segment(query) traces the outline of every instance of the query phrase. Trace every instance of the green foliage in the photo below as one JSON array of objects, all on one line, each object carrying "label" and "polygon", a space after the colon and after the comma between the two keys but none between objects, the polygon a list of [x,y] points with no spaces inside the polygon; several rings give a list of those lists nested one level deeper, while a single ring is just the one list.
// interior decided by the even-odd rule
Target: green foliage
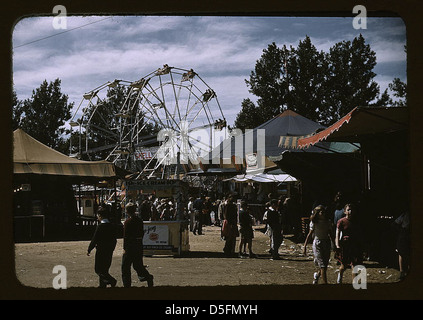
[{"label": "green foliage", "polygon": [[328,64],[324,53],[317,51],[316,47],[311,42],[308,36],[302,41],[300,41],[297,48],[291,48],[287,68],[287,72],[289,88],[286,101],[286,107],[302,115],[307,118],[317,121],[322,121],[321,116],[327,108],[326,98],[327,94],[325,83],[327,82]]},{"label": "green foliage", "polygon": [[241,112],[239,112],[236,118],[234,125],[238,128],[242,130],[254,128],[258,126],[263,123],[265,118],[260,114],[260,109],[254,105],[254,103],[249,99],[244,99],[242,103],[242,107]]},{"label": "green foliage", "polygon": [[284,72],[282,68],[286,53],[286,48],[282,49],[278,48],[275,43],[272,43],[264,50],[261,59],[257,61],[254,71],[251,72],[250,79],[245,81],[250,88],[249,91],[258,97],[259,115],[260,120],[267,119],[279,114],[281,106],[283,102],[286,89],[286,83],[283,77]]},{"label": "green foliage", "polygon": [[399,107],[407,106],[407,85],[398,78],[394,78],[393,82],[391,82],[388,86],[391,91],[393,91],[393,95],[399,99],[391,103],[395,106],[401,106]]},{"label": "green foliage", "polygon": [[327,85],[329,90],[328,99],[328,104],[330,108],[328,123],[333,123],[346,114],[354,108],[360,106],[366,106],[370,105],[372,101],[378,97],[379,91],[379,85],[372,79],[377,75],[372,71],[376,64],[376,56],[375,52],[371,50],[370,46],[365,44],[365,39],[361,35],[352,41],[343,41],[336,44],[330,49],[329,58],[329,81]]},{"label": "green foliage", "polygon": [[31,98],[25,100],[21,103],[17,99],[14,101],[13,116],[13,123],[14,129],[19,127],[36,139],[52,148],[64,152],[63,148],[65,143],[63,135],[66,133],[65,124],[71,117],[71,110],[73,107],[73,103],[68,103],[68,96],[61,93],[61,80],[57,79],[49,83],[45,79],[38,89],[33,90]]},{"label": "green foliage", "polygon": [[22,109],[22,101],[18,100],[15,90],[13,90],[12,93],[12,129],[13,131],[19,128],[20,128],[23,110]]},{"label": "green foliage", "polygon": [[[280,49],[274,42],[265,49],[246,83],[249,88],[249,92],[258,97],[256,106],[249,98],[243,101],[241,110],[237,116],[234,126],[243,129],[256,127],[287,109],[292,110],[312,120],[325,125],[331,125],[354,108],[360,106],[375,106],[388,105],[393,104],[386,89],[379,97],[379,85],[373,80],[376,75],[373,71],[376,64],[376,54],[365,41],[364,37],[360,35],[351,41],[341,41],[332,46],[328,53],[317,50],[307,35],[295,48],[291,46],[288,50],[285,45]],[[405,98],[405,88],[395,79],[390,88],[400,98]]]}]

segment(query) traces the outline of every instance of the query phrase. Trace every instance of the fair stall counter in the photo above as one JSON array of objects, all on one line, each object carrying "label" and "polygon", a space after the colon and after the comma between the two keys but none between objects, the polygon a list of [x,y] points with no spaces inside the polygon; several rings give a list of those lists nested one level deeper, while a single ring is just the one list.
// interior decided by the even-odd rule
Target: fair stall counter
[{"label": "fair stall counter", "polygon": [[[188,222],[184,220],[177,220],[175,221],[144,221],[144,235],[143,239],[144,255],[148,256],[155,255],[181,255],[185,252],[189,251],[189,233]],[[125,182],[125,187],[128,192],[134,191],[138,192],[159,194],[161,192],[166,192],[174,197],[175,202],[183,194],[185,194],[188,187],[187,183],[179,180],[165,179],[153,179],[149,180],[129,180]]]},{"label": "fair stall counter", "polygon": [[144,233],[143,242],[144,254],[145,256],[160,255],[174,255],[179,256],[189,251],[189,240],[188,223],[185,221],[144,221]]}]

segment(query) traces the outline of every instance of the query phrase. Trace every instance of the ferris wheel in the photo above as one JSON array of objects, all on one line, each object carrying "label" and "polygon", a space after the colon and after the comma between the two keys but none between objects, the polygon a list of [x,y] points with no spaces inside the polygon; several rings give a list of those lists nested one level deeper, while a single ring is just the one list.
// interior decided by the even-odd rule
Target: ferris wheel
[{"label": "ferris wheel", "polygon": [[120,167],[133,172],[139,172],[138,177],[164,177],[181,164],[191,168],[198,167],[199,162],[208,158],[212,150],[228,136],[226,121],[214,90],[192,69],[182,69],[166,65],[148,74],[136,81],[119,80],[109,81],[85,94],[70,123],[72,130],[76,128],[71,138],[70,152],[81,158],[92,160],[106,159]]}]

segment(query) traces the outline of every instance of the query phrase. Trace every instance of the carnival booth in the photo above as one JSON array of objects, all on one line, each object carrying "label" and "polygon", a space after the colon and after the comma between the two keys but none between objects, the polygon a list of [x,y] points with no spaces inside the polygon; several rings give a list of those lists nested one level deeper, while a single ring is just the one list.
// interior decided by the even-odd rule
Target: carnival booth
[{"label": "carnival booth", "polygon": [[143,194],[154,195],[155,198],[167,201],[171,201],[174,205],[175,213],[173,220],[160,220],[156,219],[144,220],[144,236],[143,241],[144,251],[144,255],[148,256],[155,255],[175,255],[179,256],[189,251],[189,224],[185,214],[186,198],[188,188],[188,184],[180,180],[154,179],[147,179],[145,180],[131,180],[125,181],[126,201],[134,199],[141,198]]},{"label": "carnival booth", "polygon": [[[37,241],[49,239],[61,240],[78,237],[77,225],[81,216],[72,186],[83,182],[95,184],[100,180],[105,180],[115,181],[116,173],[114,164],[106,161],[84,161],[69,157],[43,144],[30,136],[21,129],[16,129],[13,134],[14,142],[13,156],[14,166],[13,183],[14,187],[13,202],[14,232],[15,241]],[[91,203],[91,210],[95,204]]]}]

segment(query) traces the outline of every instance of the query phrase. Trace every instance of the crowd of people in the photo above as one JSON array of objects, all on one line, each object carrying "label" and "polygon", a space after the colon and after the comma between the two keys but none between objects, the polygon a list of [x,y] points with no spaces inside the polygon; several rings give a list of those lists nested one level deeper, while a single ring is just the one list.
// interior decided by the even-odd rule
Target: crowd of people
[{"label": "crowd of people", "polygon": [[[364,230],[357,216],[357,207],[343,199],[342,194],[338,191],[333,202],[328,206],[317,202],[312,206],[308,231],[305,237],[303,254],[306,255],[308,246],[311,242],[315,265],[319,269],[313,275],[313,283],[327,283],[327,270],[332,251],[339,267],[337,283],[342,283],[344,272],[349,266],[353,270],[352,279],[356,276],[353,268],[362,263],[365,246]],[[238,201],[232,195],[213,201],[208,197],[201,195],[196,198],[190,197],[187,205],[181,208],[181,220],[189,220],[189,230],[195,235],[203,234],[203,225],[213,225],[221,227],[221,238],[225,241],[223,252],[226,257],[257,257],[253,250],[254,226],[256,218],[252,214],[246,200]],[[160,199],[151,197],[136,204],[129,202],[125,209],[125,221],[123,225],[124,253],[122,259],[122,280],[125,287],[131,286],[131,265],[136,271],[140,281],[147,281],[149,286],[153,286],[153,277],[143,265],[143,221],[168,221],[177,220],[178,208],[173,199]],[[269,200],[266,204],[264,214],[260,222],[265,224],[266,228],[265,234],[269,236],[271,260],[280,260],[279,250],[284,238],[284,233],[299,232],[299,223],[293,219],[289,209],[289,198],[276,199],[269,195]],[[96,247],[95,272],[99,275],[100,287],[116,286],[116,280],[108,273],[111,263],[112,255],[116,245],[116,235],[105,209],[101,206],[98,211],[99,224],[88,248],[88,255]],[[409,215],[405,213],[395,220],[399,235],[397,245],[401,278],[407,274],[409,266]],[[238,236],[240,239],[238,249],[236,245]]]},{"label": "crowd of people", "polygon": [[[295,215],[290,214],[294,211],[289,204],[289,198],[271,199],[271,193],[268,197],[268,201],[265,205],[265,214],[260,216],[253,213],[248,203],[245,199],[237,199],[231,195],[212,201],[211,198],[201,195],[196,198],[190,196],[187,208],[187,215],[190,231],[195,235],[203,235],[203,225],[212,225],[221,227],[221,236],[225,243],[223,251],[226,256],[253,257],[257,257],[252,248],[254,235],[253,226],[258,223],[265,223],[267,229],[265,233],[269,235],[271,245],[270,252],[274,260],[280,259],[278,251],[283,239],[283,229],[296,232],[300,232],[300,222],[295,222]],[[238,248],[236,248],[236,240],[239,236],[240,239]]]},{"label": "crowd of people", "polygon": [[[318,269],[313,275],[313,283],[317,284],[320,278],[322,283],[327,283],[327,270],[332,251],[339,267],[337,283],[342,283],[345,270],[351,268],[352,279],[356,278],[355,267],[362,264],[366,249],[366,240],[365,231],[358,216],[358,207],[346,201],[341,192],[337,192],[332,203],[327,205],[317,202],[312,205],[309,224],[303,248],[303,255],[307,253],[307,244],[312,243],[314,262]],[[190,213],[191,231],[195,234],[202,234],[201,225],[207,224],[206,220],[212,210],[216,212],[216,219],[215,224],[222,227],[221,237],[226,241],[223,250],[225,256],[256,257],[252,249],[254,234],[253,227],[255,220],[249,209],[248,203],[244,200],[240,202],[239,214],[234,198],[230,196],[217,201],[214,205],[206,205],[208,200],[200,196],[198,199],[191,198],[188,207]],[[266,226],[265,234],[269,235],[271,260],[280,260],[279,250],[285,234],[294,233],[294,237],[299,239],[298,235],[303,232],[298,215],[292,213],[293,205],[291,198],[274,198],[269,194],[269,200],[265,206],[265,211],[261,220]],[[401,279],[407,274],[409,266],[409,216],[406,212],[394,221],[398,232],[397,250]],[[238,253],[236,253],[236,237],[240,237]],[[246,253],[247,246],[250,252]],[[297,206],[294,210],[298,210]]]}]

